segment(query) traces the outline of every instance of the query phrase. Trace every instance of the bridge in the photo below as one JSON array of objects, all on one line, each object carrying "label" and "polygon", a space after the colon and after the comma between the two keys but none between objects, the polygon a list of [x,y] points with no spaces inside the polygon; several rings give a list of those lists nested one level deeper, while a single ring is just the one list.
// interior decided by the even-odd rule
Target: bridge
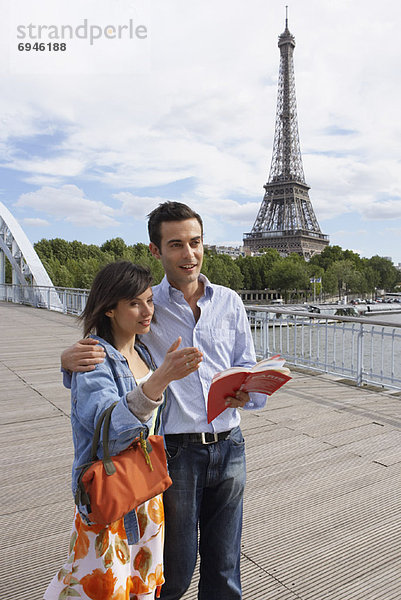
[{"label": "bridge", "polygon": [[[246,493],[242,554],[243,600],[393,600],[401,598],[400,514],[401,436],[400,392],[370,386],[358,387],[344,383],[343,377],[298,369],[289,383],[270,398],[266,408],[257,412],[243,412],[242,420],[247,449],[248,481]],[[0,512],[1,542],[0,600],[40,600],[49,581],[65,561],[73,512],[73,501],[70,490],[72,444],[69,417],[69,392],[62,387],[59,366],[59,352],[81,336],[73,316],[9,302],[0,302],[0,412],[2,478]],[[196,600],[197,594],[195,579],[183,600]]]},{"label": "bridge", "polygon": [[[53,290],[53,284],[40,259],[19,223],[3,203],[0,202],[0,286],[4,286],[6,278],[6,258],[9,262],[11,267],[12,284],[17,284],[22,287],[23,294],[19,300],[32,300],[32,294],[35,293],[35,303],[38,305],[49,300],[49,294],[45,297],[42,289]],[[57,294],[51,293],[53,310],[62,310],[60,299]]]},{"label": "bridge", "polygon": [[[399,539],[401,534],[399,481],[401,472],[401,378],[394,368],[400,340],[399,328],[371,327],[368,332],[362,319],[337,318],[330,330],[328,319],[312,324],[307,313],[289,315],[278,323],[275,310],[249,307],[248,314],[260,355],[280,351],[295,365],[290,383],[270,398],[266,408],[257,412],[243,412],[242,424],[247,446],[248,481],[246,494],[242,550],[243,600],[389,600],[401,598]],[[81,336],[74,317],[60,312],[79,314],[85,304],[87,291],[54,288],[32,246],[12,214],[0,202],[0,405],[0,425],[3,469],[0,512],[2,567],[0,582],[0,600],[40,600],[49,581],[65,562],[73,513],[70,478],[73,449],[69,419],[70,409],[69,392],[62,387],[59,369],[59,353]],[[370,340],[370,348],[381,347],[381,360],[377,361],[372,351],[369,357],[370,370],[364,367],[364,336]],[[183,600],[197,599],[196,576]],[[12,285],[5,285],[5,257],[12,267]],[[393,390],[371,385],[374,381],[390,384]],[[327,340],[324,353],[319,353],[320,339]],[[246,296],[244,301],[258,301],[266,298]],[[333,331],[333,339],[330,352],[327,343]],[[382,370],[385,356],[389,371]],[[315,372],[301,369],[302,362]],[[349,384],[352,376],[360,387]],[[343,352],[347,345],[356,352]],[[374,370],[378,361],[380,373]]]}]

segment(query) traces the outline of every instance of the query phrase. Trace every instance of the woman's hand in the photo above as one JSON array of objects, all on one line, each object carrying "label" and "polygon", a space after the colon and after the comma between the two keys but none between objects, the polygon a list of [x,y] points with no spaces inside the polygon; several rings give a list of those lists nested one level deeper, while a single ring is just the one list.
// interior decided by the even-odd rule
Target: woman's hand
[{"label": "woman's hand", "polygon": [[171,381],[182,379],[198,369],[203,356],[201,352],[196,347],[188,347],[178,350],[181,340],[180,336],[172,345],[167,352],[164,360],[162,364],[143,385],[143,391],[151,400],[157,400]]},{"label": "woman's hand", "polygon": [[202,353],[196,347],[188,347],[177,350],[181,342],[181,337],[179,337],[172,345],[167,352],[164,361],[157,371],[160,371],[169,383],[174,380],[178,380],[183,378],[198,369],[203,357]]}]

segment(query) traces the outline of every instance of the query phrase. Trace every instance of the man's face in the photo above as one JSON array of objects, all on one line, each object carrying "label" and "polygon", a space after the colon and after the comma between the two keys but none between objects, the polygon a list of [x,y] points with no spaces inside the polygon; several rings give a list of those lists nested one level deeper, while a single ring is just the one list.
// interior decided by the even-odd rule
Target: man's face
[{"label": "man's face", "polygon": [[190,283],[197,281],[202,266],[203,256],[203,244],[201,226],[196,218],[180,221],[163,222],[161,225],[161,237],[160,250],[152,243],[150,243],[150,250],[155,257],[161,260],[163,266],[169,283],[178,289],[184,287]]}]

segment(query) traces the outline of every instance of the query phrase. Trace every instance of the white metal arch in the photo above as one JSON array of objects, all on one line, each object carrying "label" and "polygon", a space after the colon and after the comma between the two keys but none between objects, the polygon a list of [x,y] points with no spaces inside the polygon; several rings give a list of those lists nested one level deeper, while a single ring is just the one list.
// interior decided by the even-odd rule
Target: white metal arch
[{"label": "white metal arch", "polygon": [[[14,217],[4,204],[0,201],[0,284],[5,284],[5,256],[10,261],[12,269],[12,284],[31,285],[40,287],[55,288],[40,259],[22,228]],[[62,305],[55,292],[53,298],[60,309]],[[43,296],[44,301],[47,294],[47,290],[38,290],[39,294]]]}]

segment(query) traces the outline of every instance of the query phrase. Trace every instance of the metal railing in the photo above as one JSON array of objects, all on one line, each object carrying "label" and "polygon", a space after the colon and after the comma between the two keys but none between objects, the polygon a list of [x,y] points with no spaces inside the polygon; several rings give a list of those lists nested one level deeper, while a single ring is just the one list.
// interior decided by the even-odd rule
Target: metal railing
[{"label": "metal railing", "polygon": [[0,301],[10,302],[29,305],[39,308],[43,308],[68,314],[79,315],[84,309],[89,292],[90,290],[58,287],[32,286],[24,286],[16,284],[0,284]]},{"label": "metal railing", "polygon": [[369,384],[380,385],[401,390],[401,318],[400,325],[370,318],[364,318],[328,315],[297,311],[277,308],[247,307],[246,309],[255,343],[256,354],[263,358],[279,354],[290,364],[336,375],[355,381],[357,385]]},{"label": "metal railing", "polygon": [[[277,354],[282,355],[290,364],[345,377],[355,381],[357,385],[372,384],[401,389],[401,317],[399,325],[375,319],[318,314],[291,310],[291,306],[279,307],[245,306],[254,339],[257,356],[264,358]],[[85,307],[89,290],[57,287],[46,287],[0,284],[0,301],[19,303],[75,315],[79,315]]]}]

